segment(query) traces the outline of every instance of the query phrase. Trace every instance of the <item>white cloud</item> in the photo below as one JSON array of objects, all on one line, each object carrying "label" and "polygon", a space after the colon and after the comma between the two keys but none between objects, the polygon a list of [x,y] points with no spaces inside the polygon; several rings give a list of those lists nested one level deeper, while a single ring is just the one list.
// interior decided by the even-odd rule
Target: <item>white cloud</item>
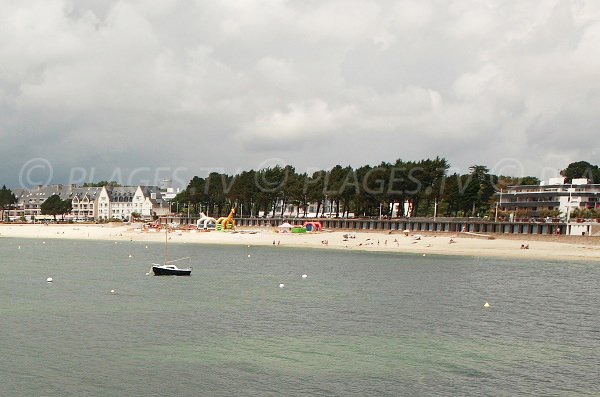
[{"label": "white cloud", "polygon": [[286,106],[284,110],[276,110],[272,113],[258,118],[242,128],[238,138],[245,142],[260,143],[268,144],[270,140],[293,142],[300,142],[306,139],[313,139],[322,136],[327,133],[340,133],[340,128],[351,120],[353,109],[349,106],[333,109],[321,99],[317,99],[299,103],[293,103]]},{"label": "white cloud", "polygon": [[[0,18],[0,153],[9,165],[1,169],[0,183],[14,181],[21,163],[32,157],[44,156],[61,167],[93,166],[110,173],[113,167],[154,166],[159,163],[151,154],[160,152],[161,162],[190,166],[190,177],[204,164],[230,169],[254,167],[268,157],[282,157],[301,168],[386,161],[442,155],[463,169],[474,163],[499,164],[503,158],[521,158],[526,173],[542,172],[543,167],[564,167],[568,162],[583,159],[600,164],[598,152],[590,148],[600,117],[596,112],[600,104],[600,4],[594,0],[568,1],[562,0],[483,2],[475,0],[446,3],[426,0],[378,1],[344,0],[288,2],[273,0],[223,1],[219,2],[143,0],[43,0],[5,3]],[[224,147],[235,155],[222,156]]]}]

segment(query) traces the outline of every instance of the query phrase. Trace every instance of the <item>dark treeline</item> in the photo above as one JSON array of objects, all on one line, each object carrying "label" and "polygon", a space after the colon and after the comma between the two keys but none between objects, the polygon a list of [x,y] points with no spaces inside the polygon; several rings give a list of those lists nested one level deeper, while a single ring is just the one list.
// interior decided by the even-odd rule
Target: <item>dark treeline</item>
[{"label": "dark treeline", "polygon": [[[495,203],[495,192],[510,185],[523,184],[540,184],[536,177],[520,178],[492,175],[486,166],[476,165],[470,167],[467,174],[448,173],[449,163],[443,157],[416,161],[397,161],[393,163],[382,163],[375,166],[367,165],[357,168],[337,165],[328,170],[321,170],[310,174],[297,172],[293,166],[278,166],[257,170],[244,171],[235,175],[213,172],[205,178],[194,177],[185,190],[176,197],[177,208],[183,213],[198,214],[201,210],[220,217],[234,207],[245,216],[258,216],[260,211],[271,216],[281,216],[288,205],[295,205],[298,209],[296,215],[305,216],[311,203],[316,204],[316,213],[323,216],[326,211],[334,216],[343,217],[351,213],[357,216],[376,216],[397,217],[409,212],[414,216],[432,216],[435,211],[438,216],[486,216]],[[331,208],[325,209],[325,203],[332,203]]]},{"label": "dark treeline", "polygon": [[[235,175],[213,172],[205,178],[194,177],[183,192],[177,195],[171,208],[185,214],[195,215],[203,211],[213,216],[222,216],[234,208],[245,216],[258,216],[259,211],[274,217],[283,214],[285,207],[291,204],[298,208],[297,215],[306,215],[309,205],[316,204],[316,213],[323,216],[326,211],[334,216],[342,217],[352,213],[356,216],[376,216],[397,217],[409,212],[414,216],[431,216],[435,213],[439,216],[487,216],[494,210],[496,197],[495,193],[512,185],[537,185],[541,181],[536,177],[513,177],[491,174],[485,165],[472,165],[467,174],[449,173],[449,163],[443,158],[416,161],[397,161],[393,163],[384,162],[376,166],[366,165],[355,169],[350,166],[344,167],[337,165],[330,169],[317,171],[310,174],[297,172],[293,166],[278,166],[257,170],[244,171]],[[592,183],[600,183],[600,168],[585,161],[570,163],[561,173],[569,184],[573,178],[586,178]],[[13,208],[17,200],[11,190],[3,186],[0,190],[0,220],[5,218],[8,209]],[[102,181],[88,186],[119,185],[115,182]],[[46,213],[54,212],[53,207],[44,209]],[[333,203],[326,208],[324,203]]]}]

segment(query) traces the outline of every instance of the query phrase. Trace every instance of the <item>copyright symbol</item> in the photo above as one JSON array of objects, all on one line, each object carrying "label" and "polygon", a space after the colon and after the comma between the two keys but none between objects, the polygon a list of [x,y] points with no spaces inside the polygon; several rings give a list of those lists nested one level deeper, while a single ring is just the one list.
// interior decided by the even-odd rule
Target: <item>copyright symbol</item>
[{"label": "copyright symbol", "polygon": [[53,168],[50,162],[44,158],[33,158],[26,162],[21,168],[19,175],[19,181],[22,188],[26,188],[38,185],[44,186],[49,184],[52,179],[53,173]]},{"label": "copyright symbol", "polygon": [[524,175],[524,167],[521,161],[514,158],[505,158],[498,161],[491,169],[490,173],[494,175],[505,175],[509,176],[511,175],[520,176]]},{"label": "copyright symbol", "polygon": [[261,192],[271,193],[275,192],[283,187],[287,181],[288,177],[289,177],[287,168],[285,168],[287,164],[283,159],[277,158],[272,158],[264,161],[259,165],[258,170],[255,175],[255,185]]}]

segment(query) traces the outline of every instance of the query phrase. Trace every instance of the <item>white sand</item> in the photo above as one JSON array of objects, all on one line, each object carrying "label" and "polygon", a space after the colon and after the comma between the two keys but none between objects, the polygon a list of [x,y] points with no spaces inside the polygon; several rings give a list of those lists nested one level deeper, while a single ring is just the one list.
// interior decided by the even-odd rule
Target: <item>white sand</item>
[{"label": "white sand", "polygon": [[[600,246],[584,239],[576,242],[538,241],[521,241],[515,238],[507,239],[497,238],[492,240],[470,236],[441,233],[437,235],[421,235],[420,240],[415,239],[416,231],[407,237],[401,231],[391,234],[380,232],[344,232],[340,231],[309,234],[276,233],[273,229],[262,228],[256,229],[247,228],[236,233],[225,232],[181,231],[171,231],[169,237],[171,242],[209,244],[227,244],[265,246],[272,246],[275,240],[275,246],[286,247],[308,247],[312,248],[396,252],[413,253],[423,255],[431,254],[528,258],[562,260],[600,260]],[[164,232],[146,232],[132,226],[90,225],[20,225],[0,224],[0,238],[9,237],[20,238],[113,240],[118,241],[164,241],[165,237]],[[353,234],[355,238],[344,240],[345,233]],[[521,244],[529,244],[529,250],[520,249]],[[451,236],[455,243],[449,244]]]}]

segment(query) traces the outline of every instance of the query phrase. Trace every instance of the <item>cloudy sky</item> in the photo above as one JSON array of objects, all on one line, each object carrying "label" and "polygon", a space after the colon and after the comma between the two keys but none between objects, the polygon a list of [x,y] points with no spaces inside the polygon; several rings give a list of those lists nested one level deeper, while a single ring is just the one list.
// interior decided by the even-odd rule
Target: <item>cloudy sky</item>
[{"label": "cloudy sky", "polygon": [[485,164],[495,173],[548,177],[572,161],[585,160],[600,164],[597,129],[600,124],[600,2],[596,0],[455,0],[284,0],[120,0],[0,0],[0,182],[13,186],[41,182],[81,182],[111,178],[132,183],[145,183],[169,176],[185,185],[189,178],[217,168],[230,172],[288,162],[303,172],[338,164],[355,166],[439,156],[446,157],[455,168],[464,170],[472,164]]}]

